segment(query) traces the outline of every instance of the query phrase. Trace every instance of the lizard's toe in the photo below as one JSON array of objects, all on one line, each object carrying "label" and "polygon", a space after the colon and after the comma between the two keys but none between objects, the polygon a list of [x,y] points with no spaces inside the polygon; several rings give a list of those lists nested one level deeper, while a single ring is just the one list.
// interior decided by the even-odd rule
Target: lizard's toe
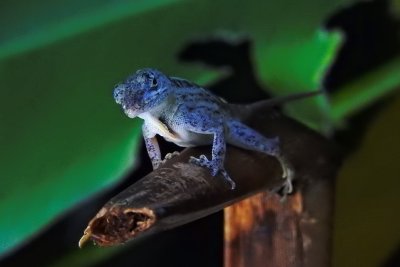
[{"label": "lizard's toe", "polygon": [[221,174],[223,175],[225,180],[230,184],[231,188],[231,190],[234,190],[236,187],[236,183],[233,181],[225,170],[220,170]]},{"label": "lizard's toe", "polygon": [[209,167],[211,166],[210,162],[205,155],[200,155],[199,158],[194,157],[190,157],[189,162],[190,163],[203,167],[211,168]]},{"label": "lizard's toe", "polygon": [[234,181],[233,181],[225,170],[218,165],[207,159],[208,158],[204,155],[200,155],[199,158],[191,157],[190,156],[189,162],[202,167],[206,167],[206,168],[210,169],[212,177],[213,176],[217,176],[218,174],[222,174],[225,180],[229,183],[232,190],[235,189],[236,185]]},{"label": "lizard's toe", "polygon": [[164,160],[162,162],[164,163],[168,160],[173,158],[179,155],[181,153],[177,151],[175,151],[171,153],[167,153],[164,158]]},{"label": "lizard's toe", "polygon": [[205,155],[200,155],[199,158],[200,161],[205,163],[209,163],[210,162]]},{"label": "lizard's toe", "polygon": [[286,172],[286,177],[284,177],[285,181],[283,187],[283,194],[289,194],[293,192],[293,184],[292,182],[294,178],[294,173],[292,169],[288,168],[287,168],[285,172]]}]

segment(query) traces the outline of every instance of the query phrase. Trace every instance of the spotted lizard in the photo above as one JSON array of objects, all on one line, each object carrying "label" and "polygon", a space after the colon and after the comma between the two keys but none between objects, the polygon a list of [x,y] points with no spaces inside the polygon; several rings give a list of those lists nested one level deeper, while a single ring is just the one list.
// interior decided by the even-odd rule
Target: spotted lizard
[{"label": "spotted lizard", "polygon": [[[166,140],[183,147],[191,147],[212,144],[212,155],[210,160],[203,154],[199,158],[191,157],[189,162],[210,169],[212,176],[221,174],[230,185],[231,189],[235,188],[235,183],[224,168],[224,161],[226,153],[226,144],[232,145],[249,150],[258,151],[276,157],[279,161],[283,170],[282,176],[286,179],[284,191],[289,194],[292,190],[292,180],[294,176],[294,171],[290,164],[281,153],[279,142],[279,137],[266,137],[244,124],[234,110],[240,105],[231,104],[202,87],[182,78],[170,77],[155,69],[148,68],[139,70],[114,88],[114,100],[121,105],[124,112],[130,118],[138,117],[144,120],[142,131],[146,147],[154,169],[158,168],[162,162],[161,154],[156,135],[160,135]],[[278,101],[271,100],[269,104],[273,105],[279,102],[284,102],[288,99],[294,99],[314,94],[315,93],[305,93],[284,98]]]}]

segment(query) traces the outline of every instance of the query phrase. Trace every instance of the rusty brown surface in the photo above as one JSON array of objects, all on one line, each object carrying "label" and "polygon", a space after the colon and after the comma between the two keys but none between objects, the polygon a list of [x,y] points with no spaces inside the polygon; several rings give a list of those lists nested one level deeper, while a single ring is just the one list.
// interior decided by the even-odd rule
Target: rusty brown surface
[{"label": "rusty brown surface", "polygon": [[225,209],[224,214],[225,223],[224,230],[225,235],[224,240],[225,249],[224,254],[224,258],[225,266],[234,267],[255,266],[280,266],[284,267],[301,266],[303,261],[302,238],[299,223],[301,215],[301,195],[297,193],[290,197],[283,203],[278,195],[269,193],[263,192],[233,205]]},{"label": "rusty brown surface", "polygon": [[[224,228],[224,263],[225,267],[259,266],[284,267],[331,267],[331,246],[334,182],[340,162],[340,158],[335,149],[327,142],[307,129],[302,129],[302,126],[287,119],[282,119],[264,131],[273,131],[282,132],[281,136],[286,139],[283,143],[284,154],[294,166],[296,175],[295,193],[287,197],[286,201],[282,201],[278,195],[270,192],[264,192],[226,208],[224,212],[225,219]],[[258,115],[250,121],[258,121],[257,117],[263,115]]]},{"label": "rusty brown surface", "polygon": [[[226,267],[262,266],[297,267],[326,267],[331,265],[330,259],[331,249],[331,236],[332,202],[331,193],[321,190],[321,185],[317,185],[319,193],[304,198],[304,192],[299,191],[288,197],[283,203],[279,196],[270,192],[263,192],[225,208],[224,213],[224,262]],[[316,201],[310,205],[309,201]]]}]

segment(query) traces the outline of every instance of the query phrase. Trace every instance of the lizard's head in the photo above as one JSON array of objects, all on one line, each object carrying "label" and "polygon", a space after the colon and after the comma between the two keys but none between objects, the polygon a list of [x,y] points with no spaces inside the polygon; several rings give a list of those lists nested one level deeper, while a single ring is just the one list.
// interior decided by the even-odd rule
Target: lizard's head
[{"label": "lizard's head", "polygon": [[121,105],[124,111],[128,117],[133,118],[143,113],[151,110],[166,102],[170,92],[170,86],[171,82],[167,76],[157,70],[148,68],[139,70],[133,75],[128,77],[124,82],[117,85],[114,90],[114,98],[117,103]]}]

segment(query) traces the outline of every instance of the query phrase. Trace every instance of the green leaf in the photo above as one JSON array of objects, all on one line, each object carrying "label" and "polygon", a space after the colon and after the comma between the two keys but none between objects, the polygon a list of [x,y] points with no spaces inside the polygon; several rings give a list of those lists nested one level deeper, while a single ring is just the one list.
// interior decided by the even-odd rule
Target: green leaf
[{"label": "green leaf", "polygon": [[336,93],[332,99],[331,119],[338,125],[343,124],[346,118],[350,117],[350,116],[371,104],[390,92],[397,89],[400,84],[400,77],[399,73],[400,65],[400,57],[398,57],[391,60],[391,61],[367,74],[351,83],[347,84]]},{"label": "green leaf", "polygon": [[[37,62],[35,72],[25,72],[24,78],[15,70],[0,78],[1,90],[1,144],[2,150],[0,157],[2,164],[0,186],[0,209],[3,215],[0,224],[0,249],[3,250],[9,246],[21,241],[24,237],[31,235],[65,209],[72,206],[100,189],[107,187],[125,172],[127,166],[132,166],[134,152],[140,139],[138,123],[130,122],[119,114],[117,107],[113,106],[110,91],[107,84],[102,85],[95,81],[85,84],[76,82],[82,79],[77,75],[71,79],[60,79],[60,75],[73,72],[69,68],[53,61],[42,58],[44,62]],[[47,65],[50,61],[55,68],[52,72]]]},{"label": "green leaf", "polygon": [[47,266],[56,267],[67,267],[72,266],[77,267],[94,266],[101,265],[101,262],[119,253],[123,252],[123,251],[132,247],[132,242],[131,244],[122,246],[111,247],[105,248],[101,248],[93,246],[88,246],[83,249],[77,249],[70,251],[64,255],[63,259],[56,262],[50,264]]},{"label": "green leaf", "polygon": [[83,32],[102,26],[110,22],[126,17],[139,14],[155,8],[173,3],[180,0],[168,0],[148,1],[144,0],[128,1],[119,0],[115,1],[101,0],[91,0],[81,1],[77,0],[61,1],[56,1],[44,0],[32,2],[33,1],[21,1],[3,0],[0,5],[1,14],[0,19],[0,25],[7,26],[1,30],[0,41],[0,59],[11,56],[53,43]]},{"label": "green leaf", "polygon": [[[134,162],[134,153],[140,138],[140,125],[124,116],[113,100],[111,94],[113,85],[138,68],[154,66],[170,74],[196,80],[204,80],[214,74],[200,66],[190,66],[177,62],[176,55],[189,41],[225,33],[231,33],[247,36],[254,41],[254,60],[259,68],[259,74],[262,80],[273,85],[277,90],[300,91],[317,88],[324,70],[333,57],[340,42],[339,36],[318,30],[323,20],[336,9],[349,1],[248,1],[245,6],[242,1],[111,1],[100,0],[82,1],[53,1],[41,0],[29,5],[29,1],[2,1],[0,25],[7,25],[0,38],[0,127],[1,167],[0,198],[0,253],[8,251],[36,233],[64,211],[101,189],[118,180]],[[288,66],[281,65],[281,61],[287,61]]]},{"label": "green leaf", "polygon": [[[258,51],[259,65],[260,72],[263,73],[266,81],[278,94],[287,94],[297,92],[315,91],[321,89],[321,83],[327,70],[335,58],[337,52],[342,42],[342,37],[339,32],[329,33],[323,30],[319,30],[314,35],[307,39],[293,38],[278,40],[272,44],[266,45],[264,50]],[[322,94],[313,98],[293,103],[288,108],[288,112],[293,117],[321,131],[329,130],[330,124],[329,115],[330,107],[325,96]]]}]

